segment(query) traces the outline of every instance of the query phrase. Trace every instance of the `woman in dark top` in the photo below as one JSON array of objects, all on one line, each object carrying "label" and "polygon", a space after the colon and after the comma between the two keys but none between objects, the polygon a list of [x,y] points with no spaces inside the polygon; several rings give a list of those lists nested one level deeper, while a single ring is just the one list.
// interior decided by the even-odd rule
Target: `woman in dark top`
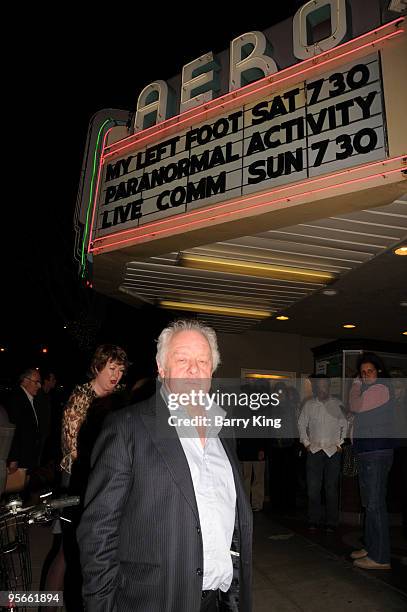
[{"label": "woman in dark top", "polygon": [[78,547],[76,539],[76,529],[80,520],[90,469],[92,450],[107,414],[112,411],[123,407],[128,403],[124,389],[120,386],[120,382],[128,367],[127,355],[119,346],[105,344],[97,348],[91,363],[91,381],[75,387],[67,403],[64,413],[62,427],[62,486],[65,486],[69,495],[77,495],[81,498],[79,507],[66,511],[65,516],[71,523],[63,522],[62,546],[49,570],[45,590],[60,590],[60,585],[55,584],[64,573],[64,601],[66,612],[77,612],[83,609],[81,595],[82,580]]},{"label": "woman in dark top", "polygon": [[390,569],[390,542],[386,499],[388,475],[393,462],[393,453],[394,441],[390,435],[395,431],[392,426],[393,412],[393,401],[391,389],[385,368],[378,356],[373,353],[364,353],[358,360],[358,375],[353,382],[350,393],[350,410],[354,413],[353,432],[353,445],[357,460],[361,501],[365,511],[365,525],[364,536],[365,548],[355,551],[351,554],[355,565],[364,569]]}]

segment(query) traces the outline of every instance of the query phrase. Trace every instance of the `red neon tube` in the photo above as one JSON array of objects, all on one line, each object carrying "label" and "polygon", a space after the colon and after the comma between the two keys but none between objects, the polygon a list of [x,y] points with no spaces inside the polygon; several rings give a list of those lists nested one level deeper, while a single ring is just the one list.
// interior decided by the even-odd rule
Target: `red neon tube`
[{"label": "red neon tube", "polygon": [[[103,141],[93,208],[91,230],[89,235],[88,252],[92,251],[91,247],[97,198],[99,191],[101,168],[105,160],[115,154],[134,145],[147,141],[154,135],[158,133],[162,135],[171,128],[178,127],[185,123],[198,118],[209,111],[223,108],[231,103],[268,88],[272,85],[278,85],[286,80],[316,69],[325,64],[349,55],[353,54],[362,49],[400,34],[405,31],[400,28],[398,30],[338,55],[334,56],[316,64],[312,63],[315,58],[311,58],[282,70],[275,74],[280,75],[293,71],[299,66],[312,65],[283,78],[278,78],[273,82],[274,75],[267,76],[256,82],[256,88],[253,89],[253,82],[240,89],[212,102],[203,105],[183,114],[183,119],[175,124],[176,116],[141,132],[137,136],[145,134],[142,138],[138,138],[133,135],[126,138],[116,144],[119,145],[130,140],[127,144],[104,155],[107,133]],[[356,41],[360,41],[392,26],[397,26],[404,21],[404,16],[397,19],[334,48],[315,57],[320,58],[328,55],[334,51],[348,47]],[[233,204],[233,201],[223,205],[218,205],[216,209]],[[93,242],[103,240],[103,238],[97,238]],[[253,199],[261,196],[252,196]],[[124,230],[126,233],[133,230]],[[193,213],[185,213],[192,216]],[[312,179],[314,181],[323,179]],[[252,88],[246,93],[248,88]],[[169,123],[168,127],[163,127]]]},{"label": "red neon tube", "polygon": [[192,226],[210,220],[215,220],[232,215],[236,213],[246,212],[273,204],[286,201],[290,201],[294,199],[320,192],[327,191],[359,182],[371,180],[375,178],[381,177],[385,178],[390,175],[402,172],[401,168],[397,169],[378,173],[362,178],[352,179],[349,181],[341,182],[328,186],[280,198],[267,202],[246,207],[237,211],[224,212],[217,215],[213,215],[208,219],[201,219],[177,225],[167,229],[158,230],[123,240],[111,243],[92,249],[91,252],[93,252],[107,248],[110,246],[115,246],[129,242],[138,240],[149,237],[156,236],[163,233]]},{"label": "red neon tube", "polygon": [[[240,200],[236,200],[220,203],[204,210],[198,210],[180,214],[176,217],[179,219],[188,218],[217,211],[232,206],[237,203],[253,201],[270,195],[271,196],[291,188],[296,188],[306,184],[308,185],[317,183],[344,175],[348,175],[364,169],[371,168],[380,165],[386,165],[390,163],[398,161],[405,158],[405,155],[370,163],[365,165],[343,170],[332,174],[314,178],[315,179],[308,179],[302,183],[286,185],[266,193],[255,194]],[[145,226],[149,228],[156,226],[161,226],[172,222],[175,218],[171,218],[160,221],[153,222]],[[138,228],[132,228],[111,234],[109,237],[117,236],[135,232]],[[106,239],[106,237],[100,237],[93,240],[93,244]],[[287,195],[285,199],[291,197]]]},{"label": "red neon tube", "polygon": [[[176,121],[181,115],[173,117],[140,132],[136,136],[132,135],[120,141],[123,145],[103,155],[105,159],[137,143],[145,142],[149,137],[158,133],[162,135],[171,128],[180,126],[218,108],[224,108],[233,103],[270,87],[278,85],[291,78],[295,77],[352,54],[365,48],[403,33],[404,29],[399,29],[386,35],[359,46],[343,53],[337,54],[323,61],[319,61],[316,65],[313,60],[325,57],[333,52],[350,46],[356,42],[371,36],[391,26],[397,26],[405,20],[403,16],[378,28],[325,52],[282,70],[277,73],[265,77],[256,82],[256,87],[251,83],[214,101],[208,102],[182,114],[182,120]],[[280,78],[274,75],[284,75],[290,72],[294,73]],[[296,70],[299,67],[303,69]]]}]

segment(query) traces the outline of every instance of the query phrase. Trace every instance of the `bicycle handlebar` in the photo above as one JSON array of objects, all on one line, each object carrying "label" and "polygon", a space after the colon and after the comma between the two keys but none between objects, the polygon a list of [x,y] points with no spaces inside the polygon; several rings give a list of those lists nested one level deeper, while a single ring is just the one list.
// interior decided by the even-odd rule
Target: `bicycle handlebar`
[{"label": "bicycle handlebar", "polygon": [[43,520],[47,521],[58,516],[57,511],[67,507],[76,506],[81,502],[79,496],[71,496],[54,499],[44,500],[43,503],[25,508],[17,507],[12,511],[9,507],[4,514],[0,514],[0,520],[3,520],[11,518],[17,518],[22,521],[30,523]]},{"label": "bicycle handlebar", "polygon": [[75,506],[79,505],[80,501],[80,500],[79,496],[69,496],[71,497],[67,497],[53,500],[52,499],[48,502],[45,502],[44,505],[47,506],[51,507],[53,509],[61,509],[66,507]]}]

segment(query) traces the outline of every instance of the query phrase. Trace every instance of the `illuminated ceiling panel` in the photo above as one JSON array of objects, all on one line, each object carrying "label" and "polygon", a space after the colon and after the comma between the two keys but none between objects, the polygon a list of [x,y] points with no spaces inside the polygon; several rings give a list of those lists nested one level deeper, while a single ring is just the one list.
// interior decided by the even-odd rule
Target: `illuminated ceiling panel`
[{"label": "illuminated ceiling panel", "polygon": [[[201,246],[195,248],[151,258],[143,262],[133,261],[128,263],[120,290],[125,293],[157,305],[161,300],[219,307],[266,310],[274,317],[279,313],[286,313],[291,306],[326,287],[327,282],[319,278],[315,280],[305,274],[303,279],[287,274],[282,278],[273,278],[272,273],[262,277],[256,270],[256,263],[259,268],[266,266],[324,273],[334,278],[328,282],[331,286],[344,275],[352,272],[407,238],[407,195],[387,206],[324,219],[294,226],[265,231],[259,234]],[[210,324],[218,331],[233,333],[243,332],[257,324],[261,319],[225,316],[218,313],[207,313],[197,312],[196,317]],[[205,269],[205,262],[200,269],[183,267],[183,258],[190,256],[211,262],[211,258],[225,262],[225,271]],[[239,261],[247,265],[247,275],[241,269],[237,275],[227,263]],[[179,309],[173,313],[180,316]]]}]

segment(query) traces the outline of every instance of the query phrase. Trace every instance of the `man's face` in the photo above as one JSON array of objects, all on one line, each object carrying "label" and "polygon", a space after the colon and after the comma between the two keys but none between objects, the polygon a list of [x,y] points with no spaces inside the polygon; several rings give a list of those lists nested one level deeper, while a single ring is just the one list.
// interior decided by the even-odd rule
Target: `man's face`
[{"label": "man's face", "polygon": [[21,384],[31,396],[35,396],[38,392],[41,387],[41,378],[39,372],[33,371],[28,375],[24,378]]},{"label": "man's face", "polygon": [[328,399],[330,391],[330,387],[329,380],[327,379],[321,379],[317,381],[317,395],[318,399],[322,401]]},{"label": "man's face", "polygon": [[211,349],[205,336],[198,331],[190,330],[178,332],[174,334],[168,344],[163,364],[158,363],[158,371],[168,390],[173,393],[189,393],[191,390],[209,392],[213,366]]}]

